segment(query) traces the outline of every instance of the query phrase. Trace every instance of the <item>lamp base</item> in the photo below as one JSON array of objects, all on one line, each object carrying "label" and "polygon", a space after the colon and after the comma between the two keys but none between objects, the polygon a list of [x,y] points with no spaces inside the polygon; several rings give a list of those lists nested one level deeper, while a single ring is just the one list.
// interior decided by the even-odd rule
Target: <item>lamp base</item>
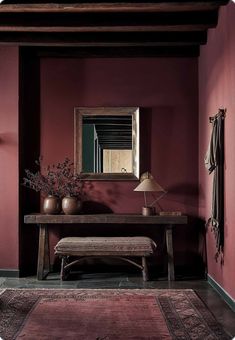
[{"label": "lamp base", "polygon": [[145,216],[149,216],[154,215],[156,214],[155,207],[142,207],[142,215]]}]

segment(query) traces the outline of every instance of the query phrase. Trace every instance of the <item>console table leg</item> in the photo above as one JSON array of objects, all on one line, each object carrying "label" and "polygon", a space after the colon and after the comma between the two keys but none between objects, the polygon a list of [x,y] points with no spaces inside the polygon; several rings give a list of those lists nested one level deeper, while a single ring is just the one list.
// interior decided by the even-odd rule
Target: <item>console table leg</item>
[{"label": "console table leg", "polygon": [[37,279],[39,280],[43,280],[46,275],[48,274],[50,267],[49,248],[48,230],[46,224],[39,224],[39,242],[38,255],[37,274]]},{"label": "console table leg", "polygon": [[167,227],[166,225],[166,244],[167,248],[168,264],[168,281],[170,281],[175,280],[174,265],[174,258],[173,249],[172,232],[172,225],[168,225]]}]

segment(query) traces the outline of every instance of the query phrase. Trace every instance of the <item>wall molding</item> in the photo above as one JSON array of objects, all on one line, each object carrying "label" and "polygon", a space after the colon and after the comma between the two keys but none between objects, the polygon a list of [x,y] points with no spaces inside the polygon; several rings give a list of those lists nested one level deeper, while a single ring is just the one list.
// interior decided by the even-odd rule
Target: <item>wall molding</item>
[{"label": "wall molding", "polygon": [[0,269],[0,277],[8,277],[17,278],[21,275],[20,274],[19,270],[13,269]]},{"label": "wall molding", "polygon": [[230,307],[234,312],[235,310],[235,300],[219,285],[208,273],[207,276],[207,280],[210,285],[216,290],[221,297]]}]

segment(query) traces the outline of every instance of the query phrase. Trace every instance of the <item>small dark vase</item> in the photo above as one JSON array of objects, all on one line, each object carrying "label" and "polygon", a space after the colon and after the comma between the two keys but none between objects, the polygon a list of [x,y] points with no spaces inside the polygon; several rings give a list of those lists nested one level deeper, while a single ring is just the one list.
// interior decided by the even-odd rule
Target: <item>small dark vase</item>
[{"label": "small dark vase", "polygon": [[62,208],[63,212],[67,215],[73,215],[78,214],[81,210],[82,206],[82,202],[76,197],[71,196],[67,196],[62,199]]},{"label": "small dark vase", "polygon": [[61,211],[61,200],[57,197],[50,195],[49,195],[44,199],[43,204],[43,212],[46,214],[59,214]]}]

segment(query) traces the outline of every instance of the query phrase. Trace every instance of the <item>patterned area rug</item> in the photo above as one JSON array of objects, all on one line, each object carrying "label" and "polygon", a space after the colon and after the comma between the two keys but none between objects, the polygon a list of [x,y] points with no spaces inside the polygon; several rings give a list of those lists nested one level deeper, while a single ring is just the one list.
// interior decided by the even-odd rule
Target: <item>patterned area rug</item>
[{"label": "patterned area rug", "polygon": [[145,340],[192,339],[197,340],[230,339],[198,296],[191,290],[159,290],[155,289],[123,290],[108,290],[80,289],[74,290],[52,289],[6,289],[0,293],[0,337],[5,340],[20,339],[45,339],[108,340]]}]

